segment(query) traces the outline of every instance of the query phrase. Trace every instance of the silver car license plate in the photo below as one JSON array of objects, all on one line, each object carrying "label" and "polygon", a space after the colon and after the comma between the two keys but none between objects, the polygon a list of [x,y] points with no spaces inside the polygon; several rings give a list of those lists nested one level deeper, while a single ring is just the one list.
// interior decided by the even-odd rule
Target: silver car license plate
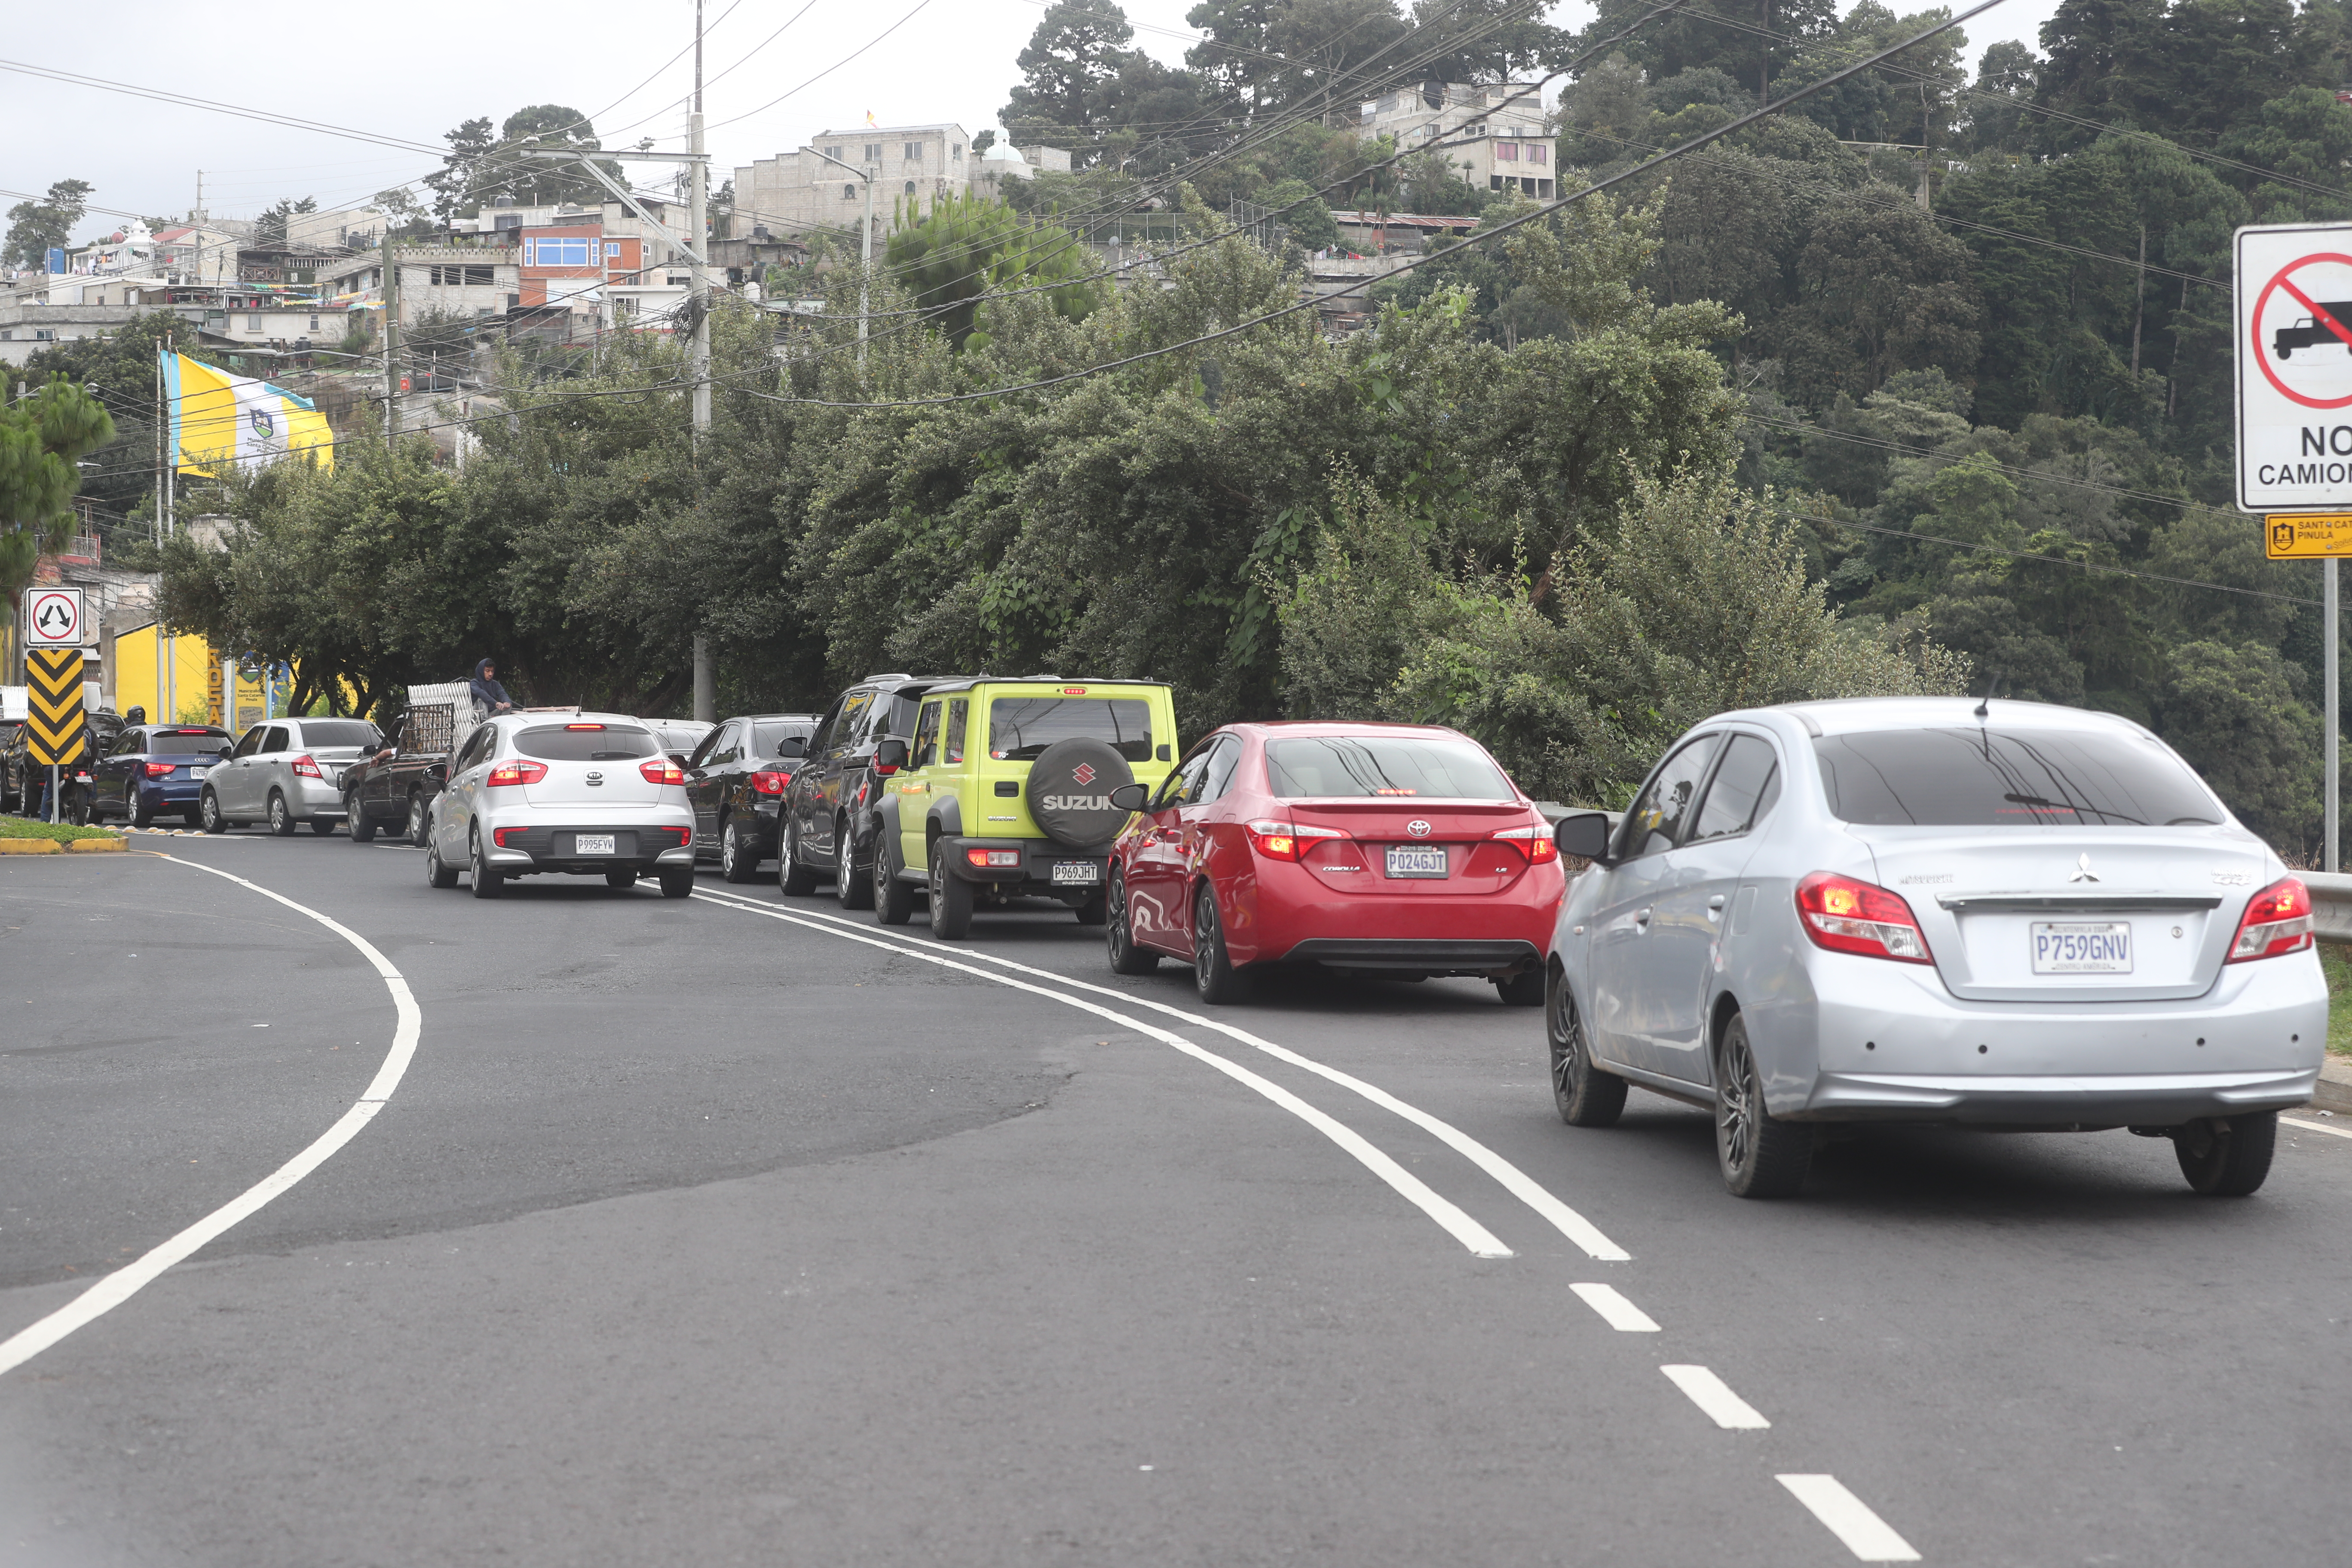
[{"label": "silver car license plate", "polygon": [[1100,880],[1100,869],[1093,861],[1061,861],[1054,864],[1051,869],[1051,881],[1055,884],[1093,885]]},{"label": "silver car license plate", "polygon": [[612,855],[616,852],[614,835],[575,835],[575,853],[581,855]]},{"label": "silver car license plate", "polygon": [[2131,927],[2128,922],[2035,921],[2030,924],[2030,942],[2033,973],[2042,974],[2132,973]]},{"label": "silver car license plate", "polygon": [[1443,879],[1449,875],[1448,853],[1442,846],[1391,846],[1386,851],[1386,877],[1392,879]]}]

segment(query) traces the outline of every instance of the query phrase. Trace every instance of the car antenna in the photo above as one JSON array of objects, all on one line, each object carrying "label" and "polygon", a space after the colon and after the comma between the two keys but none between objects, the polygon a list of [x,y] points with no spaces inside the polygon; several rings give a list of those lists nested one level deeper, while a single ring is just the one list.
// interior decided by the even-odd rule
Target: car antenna
[{"label": "car antenna", "polygon": [[1989,674],[1985,691],[1973,711],[1974,716],[1981,721],[1989,721],[1989,704],[2001,681],[1998,671]]}]

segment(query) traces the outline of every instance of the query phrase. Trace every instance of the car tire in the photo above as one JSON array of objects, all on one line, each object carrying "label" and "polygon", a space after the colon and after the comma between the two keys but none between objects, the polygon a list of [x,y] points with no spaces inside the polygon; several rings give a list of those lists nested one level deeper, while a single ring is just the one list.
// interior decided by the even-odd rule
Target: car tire
[{"label": "car tire", "polygon": [[356,795],[347,804],[347,818],[350,840],[355,844],[371,843],[377,835],[377,824],[366,814],[362,801]]},{"label": "car tire", "polygon": [[1541,968],[1528,970],[1507,979],[1496,979],[1493,983],[1500,1001],[1507,1006],[1532,1007],[1544,1005],[1547,999],[1546,975]]},{"label": "car tire", "polygon": [[1630,1085],[1627,1080],[1602,1069],[1594,1062],[1573,994],[1562,971],[1552,965],[1547,974],[1547,1041],[1556,1107],[1564,1124],[1583,1127],[1609,1127],[1620,1120]]},{"label": "car tire", "polygon": [[662,897],[667,900],[679,900],[688,898],[695,891],[696,884],[695,873],[692,868],[665,868],[659,874],[659,882]]},{"label": "car tire", "polygon": [[780,892],[786,896],[805,897],[814,892],[817,879],[814,873],[801,864],[798,852],[799,836],[797,824],[788,822],[783,829],[780,847],[778,880]]},{"label": "car tire", "polygon": [[426,847],[429,834],[428,809],[421,793],[413,793],[408,796],[406,837],[412,847],[422,849]]},{"label": "car tire", "polygon": [[1099,928],[1106,926],[1108,919],[1108,891],[1098,894],[1074,907],[1077,923],[1084,927]]},{"label": "car tire", "polygon": [[270,832],[277,837],[291,837],[298,829],[299,822],[293,815],[282,794],[273,789],[267,803],[267,822]]},{"label": "car tire", "polygon": [[443,864],[437,843],[428,828],[426,836],[425,866],[426,880],[430,888],[445,890],[456,888],[458,880],[458,870]]},{"label": "car tire", "polygon": [[1197,994],[1202,1002],[1212,1005],[1229,1005],[1245,1000],[1251,989],[1250,976],[1232,964],[1223,935],[1213,887],[1205,882],[1196,895],[1194,904],[1194,975]]},{"label": "car tire", "polygon": [[479,836],[476,832],[469,839],[469,869],[472,895],[478,899],[495,899],[500,897],[505,889],[506,877],[502,871],[490,866]]},{"label": "car tire", "polygon": [[835,879],[836,897],[840,908],[845,911],[861,911],[873,906],[874,887],[870,874],[861,876],[856,861],[856,847],[848,820],[845,818],[837,825],[835,840],[837,867]]},{"label": "car tire", "polygon": [[1760,1076],[1742,1016],[1735,1014],[1724,1028],[1717,1057],[1716,1142],[1719,1166],[1727,1190],[1742,1198],[1771,1198],[1795,1195],[1803,1185],[1816,1142],[1811,1127],[1774,1119],[1765,1108]]},{"label": "car tire", "polygon": [[974,906],[973,885],[949,873],[945,843],[933,843],[929,868],[929,912],[933,935],[945,940],[960,940],[970,933]]},{"label": "car tire", "polygon": [[914,888],[898,877],[892,856],[887,852],[887,844],[877,841],[871,868],[872,906],[878,924],[901,927],[909,923],[915,907],[916,896]]},{"label": "car tire", "polygon": [[2263,1186],[2272,1164],[2276,1141],[2278,1111],[2272,1110],[2194,1121],[2172,1133],[2177,1158],[2183,1175],[2196,1193],[2210,1196],[2245,1196]]},{"label": "car tire", "polygon": [[142,799],[133,807],[129,819],[131,826],[143,829],[150,826],[155,815],[153,807]]},{"label": "car tire", "polygon": [[204,832],[214,835],[224,833],[229,825],[221,813],[216,795],[212,790],[206,789],[201,793],[198,809],[198,822]]},{"label": "car tire", "polygon": [[1107,949],[1112,972],[1124,975],[1139,975],[1152,973],[1158,967],[1160,954],[1139,946],[1133,939],[1129,905],[1123,877],[1114,873],[1106,894]]},{"label": "car tire", "polygon": [[756,878],[759,857],[739,818],[730,816],[722,823],[719,837],[719,868],[722,879],[727,883],[740,885],[751,883]]},{"label": "car tire", "polygon": [[634,870],[611,870],[604,873],[604,879],[608,888],[617,890],[632,889],[639,879],[638,873]]}]

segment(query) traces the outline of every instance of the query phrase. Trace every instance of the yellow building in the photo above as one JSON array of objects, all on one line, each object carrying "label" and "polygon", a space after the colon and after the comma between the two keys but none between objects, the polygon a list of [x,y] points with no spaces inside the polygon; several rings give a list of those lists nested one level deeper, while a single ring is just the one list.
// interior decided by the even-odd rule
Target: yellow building
[{"label": "yellow building", "polygon": [[[118,713],[128,714],[133,706],[143,709],[150,722],[210,723],[235,731],[266,716],[264,686],[258,679],[243,677],[220,658],[202,637],[191,635],[163,636],[153,624],[116,633],[111,648],[113,706]],[[281,688],[269,693],[282,710],[288,692]],[[229,704],[229,676],[234,676],[234,710]]]}]

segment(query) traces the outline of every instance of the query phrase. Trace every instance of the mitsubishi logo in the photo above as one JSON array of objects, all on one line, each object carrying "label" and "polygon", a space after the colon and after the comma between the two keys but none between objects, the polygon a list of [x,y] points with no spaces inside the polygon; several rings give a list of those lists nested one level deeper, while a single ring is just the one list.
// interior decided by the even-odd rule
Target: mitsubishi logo
[{"label": "mitsubishi logo", "polygon": [[2077,868],[2074,875],[2069,879],[2070,882],[2096,882],[2101,879],[2092,871],[2088,853],[2084,852],[2079,856]]},{"label": "mitsubishi logo", "polygon": [[1082,763],[1073,770],[1072,776],[1075,782],[1081,786],[1090,785],[1097,775],[1096,771],[1089,763]]},{"label": "mitsubishi logo", "polygon": [[1433,832],[1432,825],[1425,820],[1414,819],[1406,824],[1406,832],[1411,836],[1416,837],[1426,837]]}]

